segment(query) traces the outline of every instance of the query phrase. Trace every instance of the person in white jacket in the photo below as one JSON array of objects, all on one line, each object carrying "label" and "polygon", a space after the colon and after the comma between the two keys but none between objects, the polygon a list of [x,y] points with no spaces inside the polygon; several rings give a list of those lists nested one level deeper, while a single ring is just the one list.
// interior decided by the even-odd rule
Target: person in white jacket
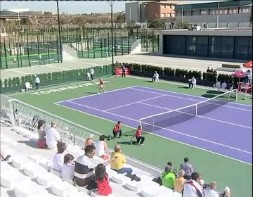
[{"label": "person in white jacket", "polygon": [[51,127],[47,129],[46,130],[46,143],[48,148],[54,150],[58,149],[57,148],[57,144],[59,140],[60,142],[60,135],[58,131],[56,129],[56,123],[52,122],[51,125]]}]

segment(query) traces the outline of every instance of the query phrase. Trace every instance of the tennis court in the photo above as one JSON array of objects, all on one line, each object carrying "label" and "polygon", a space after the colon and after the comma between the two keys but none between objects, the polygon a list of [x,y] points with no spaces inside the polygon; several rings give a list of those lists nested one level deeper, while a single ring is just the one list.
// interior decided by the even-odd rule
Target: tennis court
[{"label": "tennis court", "polygon": [[[109,91],[103,94],[96,94],[62,101],[55,103],[58,105],[108,120],[115,121],[121,120],[123,124],[135,128],[140,124],[143,126],[144,130],[158,136],[194,146],[232,159],[251,164],[252,162],[252,145],[251,141],[252,131],[252,106],[228,102],[228,99],[235,99],[233,95],[226,93],[216,99],[209,100],[202,97],[195,96],[155,89],[143,86],[132,86],[130,87]],[[178,112],[173,110],[181,108]]]}]

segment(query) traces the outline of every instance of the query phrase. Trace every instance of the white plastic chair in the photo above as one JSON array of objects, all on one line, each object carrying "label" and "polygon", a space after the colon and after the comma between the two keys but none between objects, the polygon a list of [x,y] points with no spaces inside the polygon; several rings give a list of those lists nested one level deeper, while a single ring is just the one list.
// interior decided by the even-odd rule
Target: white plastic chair
[{"label": "white plastic chair", "polygon": [[31,86],[30,82],[26,82],[25,85],[26,91],[28,91],[32,89],[32,84]]}]

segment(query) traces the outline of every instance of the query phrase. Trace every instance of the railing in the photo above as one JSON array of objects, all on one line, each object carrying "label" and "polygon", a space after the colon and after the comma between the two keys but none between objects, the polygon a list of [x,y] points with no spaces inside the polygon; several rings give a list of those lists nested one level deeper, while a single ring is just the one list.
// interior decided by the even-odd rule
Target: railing
[{"label": "railing", "polygon": [[[85,138],[92,137],[96,142],[101,134],[101,133],[95,131],[60,117],[30,105],[18,100],[2,95],[0,95],[1,103],[1,122],[3,121],[9,125],[14,126],[23,127],[29,130],[34,133],[37,133],[37,128],[38,122],[41,118],[46,121],[47,126],[49,126],[51,122],[55,122],[57,125],[57,129],[59,132],[62,140],[68,144],[76,145],[82,147],[83,147]],[[139,168],[143,170],[143,172],[147,172],[154,176],[158,176],[162,170],[158,168],[148,164],[142,162],[136,159],[127,156],[128,162],[131,165]],[[110,153],[114,150],[109,150]]]}]

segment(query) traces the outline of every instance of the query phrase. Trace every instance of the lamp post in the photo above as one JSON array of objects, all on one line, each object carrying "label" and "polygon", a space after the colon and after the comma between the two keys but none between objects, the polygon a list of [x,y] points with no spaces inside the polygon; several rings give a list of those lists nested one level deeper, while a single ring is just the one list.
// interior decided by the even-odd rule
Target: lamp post
[{"label": "lamp post", "polygon": [[114,1],[113,0],[109,0],[108,2],[111,8],[111,36],[112,44],[111,51],[112,63],[112,67],[114,64],[114,49],[113,51],[114,46],[113,33],[113,7]]},{"label": "lamp post", "polygon": [[60,22],[59,11],[59,4],[58,0],[57,1],[57,14],[58,28],[59,43],[60,47],[60,61],[62,64],[63,60],[62,53],[62,49],[61,34]]},{"label": "lamp post", "polygon": [[219,25],[219,0],[217,3],[217,12],[216,23],[216,27],[218,30],[219,26],[218,23]]}]

